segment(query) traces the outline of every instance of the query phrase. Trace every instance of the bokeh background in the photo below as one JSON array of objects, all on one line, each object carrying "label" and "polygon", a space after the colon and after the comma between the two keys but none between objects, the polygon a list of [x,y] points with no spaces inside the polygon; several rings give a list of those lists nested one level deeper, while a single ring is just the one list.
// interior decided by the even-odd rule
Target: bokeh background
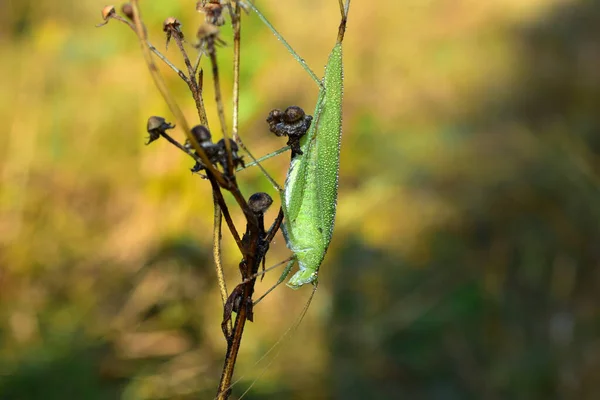
[{"label": "bokeh background", "polygon": [[[310,292],[278,288],[255,311],[255,322],[247,327],[237,369],[236,398],[259,377],[245,399],[594,399],[600,391],[600,0],[414,0],[371,2],[354,0],[345,41],[345,113],[338,215],[334,239],[321,271],[319,291],[303,323],[261,359],[296,320]],[[209,184],[188,172],[193,162],[163,141],[145,147],[145,120],[152,114],[173,120],[152,83],[132,32],[114,21],[97,30],[103,2],[64,0],[45,2],[2,0],[0,4],[0,274],[0,399],[172,399],[213,398],[226,346],[220,330],[221,307],[211,254],[212,212]],[[312,111],[318,89],[254,14],[243,25],[241,133],[255,154],[266,154],[282,145],[269,134],[264,119],[270,109],[296,104]],[[257,1],[260,7],[319,75],[334,40],[339,18],[336,0]],[[195,12],[193,0],[165,1],[141,1],[153,43],[164,50],[161,21],[171,15],[180,18],[191,43],[203,16]],[[229,121],[231,117],[231,35],[225,27],[220,57]],[[231,289],[238,280],[239,252],[225,234],[224,261]],[[165,68],[170,86],[191,121],[196,121],[193,105],[184,85]],[[256,169],[239,174],[244,193],[273,190]],[[288,157],[282,156],[264,164],[280,182],[284,177]],[[290,255],[279,235],[268,257],[271,265]],[[213,127],[218,127],[208,69],[205,96]],[[277,276],[272,272],[258,288],[265,291]],[[182,67],[174,45],[165,53]]]}]

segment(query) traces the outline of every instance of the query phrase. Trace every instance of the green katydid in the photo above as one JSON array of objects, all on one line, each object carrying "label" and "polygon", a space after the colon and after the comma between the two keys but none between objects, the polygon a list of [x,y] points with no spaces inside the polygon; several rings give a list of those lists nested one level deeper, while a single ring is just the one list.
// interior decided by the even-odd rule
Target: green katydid
[{"label": "green katydid", "polygon": [[283,190],[275,185],[280,192],[284,216],[283,233],[288,247],[294,254],[290,261],[286,266],[276,286],[285,280],[295,261],[299,266],[299,271],[292,276],[286,285],[295,289],[309,283],[317,284],[318,271],[331,241],[335,219],[337,198],[342,117],[343,70],[342,47],[350,1],[338,0],[342,17],[338,30],[337,40],[329,56],[324,77],[320,80],[316,75],[267,20],[251,0],[247,0],[247,4],[271,30],[310,75],[320,88],[314,114],[314,119],[307,134],[300,139],[300,154],[293,155]]}]

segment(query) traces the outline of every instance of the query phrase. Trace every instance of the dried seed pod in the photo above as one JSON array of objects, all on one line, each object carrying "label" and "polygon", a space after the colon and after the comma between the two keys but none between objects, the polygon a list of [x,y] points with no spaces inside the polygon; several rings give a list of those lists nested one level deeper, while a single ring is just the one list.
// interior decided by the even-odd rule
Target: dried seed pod
[{"label": "dried seed pod", "polygon": [[124,3],[121,8],[122,12],[125,16],[131,20],[135,19],[134,18],[133,8],[131,4],[129,3]]},{"label": "dried seed pod", "polygon": [[283,113],[281,110],[277,109],[273,109],[269,114],[266,120],[267,123],[269,124],[270,130],[273,133],[277,136],[284,136],[285,132],[281,129],[277,129],[277,124],[280,124],[283,120]]},{"label": "dried seed pod", "polygon": [[248,200],[248,205],[252,212],[260,215],[264,213],[273,203],[273,199],[266,193],[262,192],[258,192],[250,196]]},{"label": "dried seed pod", "polygon": [[199,40],[198,44],[195,45],[196,48],[201,49],[210,53],[214,52],[215,48],[215,44],[220,45],[226,44],[218,36],[220,31],[216,25],[209,23],[203,23],[199,28],[197,32],[197,37]]},{"label": "dried seed pod", "polygon": [[207,3],[207,0],[199,0],[196,5],[196,9],[197,11],[205,13],[205,21],[211,24],[218,26],[224,26],[225,20],[222,14],[223,7],[218,0],[213,0]]},{"label": "dried seed pod", "polygon": [[109,21],[110,19],[116,15],[115,7],[111,5],[108,5],[103,8],[101,12],[104,22],[96,25],[96,27],[100,27],[106,25]]},{"label": "dried seed pod", "polygon": [[193,135],[201,146],[212,142],[211,139],[211,134],[209,130],[203,125],[195,125],[191,130],[192,135]]},{"label": "dried seed pod", "polygon": [[156,130],[161,127],[167,122],[164,118],[157,116],[152,116],[148,119],[147,124],[147,131],[150,132]]},{"label": "dried seed pod", "polygon": [[300,121],[305,115],[305,113],[303,109],[297,106],[289,106],[285,111],[284,113],[285,117],[285,121],[289,123],[292,123]]},{"label": "dried seed pod", "polygon": [[147,122],[147,131],[149,134],[148,142],[145,144],[147,145],[156,140],[163,134],[164,134],[167,129],[172,129],[176,126],[166,122],[164,118],[157,116],[151,116]]},{"label": "dried seed pod", "polygon": [[[239,149],[238,145],[237,144],[233,139],[229,139],[230,144],[230,148],[232,153],[236,153]],[[223,149],[226,149],[225,142],[225,140],[221,138],[217,144]]]},{"label": "dried seed pod", "polygon": [[277,136],[288,136],[288,144],[292,151],[292,157],[298,154],[303,154],[300,148],[299,140],[309,131],[312,120],[312,116],[306,115],[303,109],[297,106],[290,106],[283,113],[280,109],[275,109],[270,112],[266,120],[269,125],[269,130]]},{"label": "dried seed pod", "polygon": [[181,25],[180,21],[174,17],[168,17],[163,23],[163,31],[167,34],[166,43],[167,48],[171,38],[171,37],[175,37],[180,40],[183,40],[184,38],[183,32],[180,30]]},{"label": "dried seed pod", "polygon": [[201,41],[207,39],[207,38],[216,37],[219,33],[219,28],[214,24],[209,23],[205,23],[200,26],[197,32],[197,38],[201,40]]},{"label": "dried seed pod", "polygon": [[166,32],[169,30],[173,30],[180,31],[181,23],[177,18],[173,17],[169,17],[164,20],[163,25],[163,31]]},{"label": "dried seed pod", "polygon": [[[231,172],[227,170],[228,168],[228,162],[226,145],[224,139],[222,139],[216,144],[219,150],[219,154],[218,161],[226,172],[229,173]],[[234,168],[240,166],[244,167],[245,165],[243,159],[243,157],[238,155],[239,148],[237,144],[233,139],[229,139],[230,146],[232,159]]]},{"label": "dried seed pod", "polygon": [[[210,131],[203,125],[196,125],[191,129],[191,133],[202,148],[212,164],[216,164],[219,163],[221,150],[218,144],[213,144]],[[205,169],[205,165],[198,160],[191,170],[193,172],[198,172]],[[186,147],[191,149],[192,147],[190,143],[186,141]]]},{"label": "dried seed pod", "polygon": [[106,21],[111,17],[115,15],[116,13],[115,7],[112,5],[106,5],[102,10],[102,17],[104,21]]}]

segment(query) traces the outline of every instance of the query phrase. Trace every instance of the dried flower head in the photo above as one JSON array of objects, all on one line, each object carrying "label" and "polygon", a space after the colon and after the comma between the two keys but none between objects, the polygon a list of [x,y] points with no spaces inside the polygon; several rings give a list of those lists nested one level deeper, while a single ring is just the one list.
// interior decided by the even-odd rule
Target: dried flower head
[{"label": "dried flower head", "polygon": [[196,5],[196,10],[205,14],[205,22],[218,26],[224,25],[225,21],[222,11],[223,11],[223,7],[218,0],[213,0],[208,2],[205,0],[199,0]]},{"label": "dried flower head", "polygon": [[203,125],[196,125],[191,129],[191,133],[202,147],[204,144],[212,143],[211,134],[209,130]]},{"label": "dried flower head", "polygon": [[[203,125],[196,125],[191,129],[191,133],[202,148],[212,164],[214,165],[219,161],[220,157],[220,147],[212,142],[211,134],[207,127]],[[191,170],[193,172],[198,172],[205,169],[205,165],[200,161],[198,160]],[[186,141],[185,148],[192,149],[191,143],[188,141]]]},{"label": "dried flower head", "polygon": [[299,141],[306,133],[310,127],[312,120],[312,116],[306,115],[303,109],[297,106],[290,106],[284,111],[277,109],[272,110],[269,114],[266,120],[269,125],[269,128],[271,132],[278,136],[287,136],[288,140],[287,144],[291,147],[292,153],[292,157],[298,154],[303,154],[300,148]]},{"label": "dried flower head", "polygon": [[179,20],[174,17],[168,17],[163,23],[163,31],[167,34],[166,43],[167,48],[171,38],[174,37],[178,40],[183,40],[184,36],[180,28],[181,24]]},{"label": "dried flower head", "polygon": [[213,38],[217,37],[219,33],[219,29],[216,25],[209,23],[205,23],[200,26],[198,30],[197,35],[198,39],[203,40],[205,40],[209,38]]},{"label": "dried flower head", "polygon": [[273,204],[273,200],[267,193],[261,192],[252,194],[248,200],[248,204],[253,213],[258,214],[262,214]]},{"label": "dried flower head", "polygon": [[133,8],[131,4],[129,3],[124,3],[121,8],[122,12],[125,16],[131,20],[135,19],[134,18]]},{"label": "dried flower head", "polygon": [[148,142],[145,144],[147,145],[158,139],[162,134],[164,134],[167,129],[173,129],[175,126],[171,124],[166,122],[166,121],[163,117],[155,116],[151,116],[147,122],[147,131],[149,134]]},{"label": "dried flower head", "polygon": [[[219,157],[218,161],[226,172],[230,175],[231,171],[228,171],[228,159],[225,139],[220,139],[217,143],[219,150]],[[234,168],[236,168],[240,166],[245,167],[245,164],[243,160],[243,157],[238,154],[239,149],[237,143],[233,139],[229,139],[232,160]]]},{"label": "dried flower head", "polygon": [[218,36],[220,31],[216,25],[209,23],[203,23],[199,28],[197,32],[197,37],[199,41],[196,47],[203,50],[207,51],[209,54],[214,51],[215,44],[226,44]]},{"label": "dried flower head", "polygon": [[114,6],[112,5],[106,5],[102,10],[102,14],[103,20],[107,20],[111,17],[115,15],[116,11]]},{"label": "dried flower head", "polygon": [[103,8],[101,12],[102,16],[104,22],[96,25],[96,27],[100,27],[106,25],[109,21],[112,18],[117,15],[116,12],[115,7],[112,5],[108,5]]}]

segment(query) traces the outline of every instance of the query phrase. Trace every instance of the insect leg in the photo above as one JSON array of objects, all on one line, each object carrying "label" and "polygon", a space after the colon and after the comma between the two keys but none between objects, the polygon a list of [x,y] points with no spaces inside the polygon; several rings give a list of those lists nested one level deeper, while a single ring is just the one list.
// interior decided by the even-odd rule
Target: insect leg
[{"label": "insect leg", "polygon": [[293,265],[297,258],[293,257],[292,257],[288,263],[285,267],[285,268],[277,282],[269,289],[258,299],[254,302],[254,305],[256,305],[265,297],[285,280],[291,271]]},{"label": "insect leg", "polygon": [[294,58],[298,61],[311,77],[319,87],[323,86],[320,78],[315,74],[302,57],[301,58],[298,54],[291,46],[266,18],[258,9],[251,0],[247,0],[248,5],[267,26],[273,33],[277,38],[287,49]]},{"label": "insect leg", "polygon": [[285,146],[273,152],[259,158],[238,168],[235,172],[239,172],[250,167],[257,165],[261,162],[281,154],[286,152],[290,150],[290,146]]},{"label": "insect leg", "polygon": [[258,159],[254,157],[240,139],[239,139],[238,143],[250,157],[253,161],[243,167],[238,168],[235,172],[238,172],[255,165],[259,167],[264,176],[269,180],[272,185],[278,192],[282,192],[283,190],[270,174],[268,173],[260,163],[265,160],[280,154],[288,150],[289,150],[289,146],[279,149],[272,153],[266,155]]}]

